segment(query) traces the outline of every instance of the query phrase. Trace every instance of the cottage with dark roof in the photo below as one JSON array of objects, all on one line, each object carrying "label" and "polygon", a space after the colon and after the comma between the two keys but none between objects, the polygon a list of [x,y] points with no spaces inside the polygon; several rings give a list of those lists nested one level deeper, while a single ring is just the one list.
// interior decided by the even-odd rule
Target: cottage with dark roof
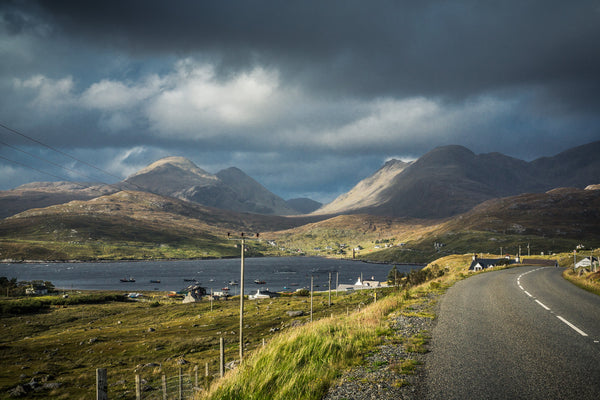
[{"label": "cottage with dark roof", "polygon": [[511,264],[518,262],[519,261],[508,259],[510,258],[488,259],[480,258],[476,255],[474,255],[473,260],[469,268],[469,271],[479,271],[495,267],[500,265],[504,265]]}]

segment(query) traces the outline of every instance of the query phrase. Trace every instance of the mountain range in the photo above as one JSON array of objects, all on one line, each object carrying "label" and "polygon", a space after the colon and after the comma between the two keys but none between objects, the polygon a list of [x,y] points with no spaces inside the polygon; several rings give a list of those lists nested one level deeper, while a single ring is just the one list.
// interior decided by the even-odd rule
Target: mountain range
[{"label": "mountain range", "polygon": [[567,186],[582,188],[600,181],[600,140],[586,145],[573,148],[551,157],[540,158],[530,162],[517,159],[498,153],[476,154],[464,147],[455,145],[437,147],[413,162],[390,160],[372,175],[357,183],[351,190],[325,205],[309,199],[292,199],[287,201],[276,195],[239,169],[233,167],[211,174],[183,157],[169,157],[161,159],[114,185],[62,182],[47,182],[27,184],[12,190],[0,192],[0,217],[6,217],[31,208],[39,208],[74,200],[84,200],[124,190],[139,190],[226,210],[268,215],[287,215],[310,214],[322,217],[345,214],[365,214],[386,216],[436,219],[445,218],[465,212],[487,200],[526,193],[540,193],[559,187]]},{"label": "mountain range", "polygon": [[319,214],[365,214],[423,218],[445,218],[465,212],[486,200],[526,193],[538,193],[565,186],[581,188],[600,182],[600,141],[573,148],[552,157],[545,157],[529,162],[517,159],[498,153],[476,154],[464,147],[454,145],[435,148],[410,164],[395,160],[389,161],[372,176],[360,182],[352,189],[315,212]]},{"label": "mountain range", "polygon": [[[439,146],[412,163],[390,160],[383,167],[329,204],[318,208],[320,204],[309,199],[283,200],[237,168],[230,168],[211,175],[183,157],[170,157],[157,161],[115,185],[60,182],[27,184],[12,190],[0,192],[0,208],[5,216],[0,221],[0,258],[17,260],[116,259],[209,257],[235,256],[236,252],[227,239],[227,232],[261,232],[261,237],[277,241],[277,248],[261,242],[254,249],[262,254],[292,254],[303,249],[315,254],[343,254],[348,245],[371,246],[370,260],[420,262],[436,259],[440,251],[455,252],[488,251],[517,247],[525,240],[535,248],[570,249],[582,242],[598,245],[600,238],[599,142],[568,150],[555,156],[527,162],[496,153],[477,155],[462,146]],[[391,248],[374,251],[377,242],[396,245]]]}]

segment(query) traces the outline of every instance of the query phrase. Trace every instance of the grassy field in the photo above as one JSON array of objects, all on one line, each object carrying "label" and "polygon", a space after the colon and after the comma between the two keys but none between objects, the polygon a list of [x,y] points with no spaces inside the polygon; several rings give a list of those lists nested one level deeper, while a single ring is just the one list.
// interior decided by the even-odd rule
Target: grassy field
[{"label": "grassy field", "polygon": [[[209,363],[211,377],[219,369],[219,337],[225,338],[227,363],[239,357],[239,298],[213,302],[211,311],[210,301],[183,305],[153,292],[141,301],[107,302],[96,304],[53,305],[41,312],[17,315],[3,315],[0,319],[0,356],[4,363],[0,377],[0,399],[9,398],[8,391],[20,384],[25,384],[34,379],[40,384],[55,383],[59,387],[29,393],[27,398],[87,399],[95,395],[95,368],[108,368],[109,399],[135,399],[135,374],[139,373],[147,381],[160,380],[160,374],[175,375],[181,365],[187,372],[197,364],[203,376],[205,363]],[[309,319],[310,297],[288,296],[267,300],[245,302],[245,350],[250,352],[262,345],[263,338],[267,343],[281,331],[288,332],[292,325],[303,324]],[[363,292],[336,296],[333,291],[331,308],[326,294],[316,294],[313,303],[315,320],[350,312],[373,301],[372,293]],[[304,316],[291,318],[285,311],[304,311]],[[70,293],[70,299],[88,295],[89,293]]]}]

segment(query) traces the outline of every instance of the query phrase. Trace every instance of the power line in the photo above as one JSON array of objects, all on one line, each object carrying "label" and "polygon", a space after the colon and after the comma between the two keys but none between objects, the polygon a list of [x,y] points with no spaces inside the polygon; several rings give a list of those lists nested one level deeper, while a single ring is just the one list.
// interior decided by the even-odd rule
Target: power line
[{"label": "power line", "polygon": [[[34,154],[7,143],[0,141],[0,144],[6,146],[35,158],[53,165],[72,173],[79,175],[91,181],[95,180],[94,179],[78,171],[69,168]],[[36,169],[32,167],[27,166],[23,164],[19,163],[19,165],[26,166],[27,168]],[[101,184],[110,185],[102,181],[98,181],[98,183],[103,183]],[[10,161],[13,162],[15,161]]]},{"label": "power line", "polygon": [[88,166],[116,179],[122,180],[122,178],[102,169],[91,164],[53,147],[20,132],[1,123],[0,122],[0,127],[12,133],[20,136],[49,149],[69,158],[76,161]]},{"label": "power line", "polygon": [[[0,123],[0,127],[12,133],[23,137],[29,140],[53,151],[90,167],[105,174],[121,181],[122,178],[80,159],[44,143],[21,132]],[[82,173],[53,162],[4,142],[0,142],[1,143],[7,146],[53,165],[57,166],[70,172],[73,172],[90,180],[112,187],[119,190],[125,189],[117,184],[109,184],[102,181],[93,179]],[[38,169],[19,162],[14,161],[0,156],[1,158],[13,163],[62,180],[71,182],[83,187],[90,187],[90,185],[84,185],[70,179],[66,179]],[[128,182],[126,183],[142,191],[152,193],[150,190],[132,182]]]},{"label": "power line", "polygon": [[[60,176],[56,175],[50,173],[25,164],[17,161],[12,160],[0,155],[0,158],[20,166],[31,169],[43,174],[59,179],[63,181],[70,181],[70,180]],[[81,186],[82,187],[87,187],[87,186],[77,182],[72,182],[71,180],[71,182]]]}]

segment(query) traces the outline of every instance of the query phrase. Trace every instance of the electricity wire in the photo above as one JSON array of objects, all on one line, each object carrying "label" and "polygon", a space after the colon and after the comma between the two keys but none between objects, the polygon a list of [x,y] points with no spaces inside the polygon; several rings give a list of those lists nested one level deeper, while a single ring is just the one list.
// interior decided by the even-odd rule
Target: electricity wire
[{"label": "electricity wire", "polygon": [[[17,147],[7,143],[0,141],[0,144],[11,148],[25,154],[65,170],[69,172],[74,173],[83,177],[91,181],[95,180],[94,179],[80,172],[46,159],[30,152],[21,149]],[[3,157],[4,159],[28,168],[35,169],[24,164],[15,162],[16,161],[9,160]],[[109,185],[107,183],[100,181],[97,182],[102,184]],[[36,169],[36,171],[41,172],[41,171]],[[54,175],[48,174],[52,176]]]},{"label": "electricity wire", "polygon": [[[2,159],[20,166],[31,169],[40,173],[59,179],[63,181],[69,181],[71,180],[65,178],[36,168],[17,161],[12,160],[0,155],[0,159]],[[79,185],[83,187],[88,187],[78,182],[71,182],[78,185]]]},{"label": "electricity wire", "polygon": [[[94,169],[116,179],[122,181],[123,178],[113,174],[105,170],[80,159],[25,134],[15,129],[11,128],[0,122],[0,127],[11,133],[18,135],[27,139],[48,149]],[[2,144],[28,155],[55,166],[84,177],[89,180],[109,186],[122,191],[125,188],[118,184],[109,184],[99,180],[91,178],[88,176],[78,171],[69,168],[31,153],[24,150],[20,149],[15,146],[0,141]],[[21,166],[61,180],[71,182],[83,187],[89,187],[92,185],[86,185],[76,182],[71,179],[67,179],[19,162],[0,156],[0,158]],[[150,190],[132,182],[127,182],[127,184],[135,187],[140,190],[152,193]]]},{"label": "electricity wire", "polygon": [[82,160],[75,157],[58,149],[44,143],[38,140],[20,132],[1,123],[0,122],[0,127],[12,133],[20,136],[51,150],[71,159],[81,163],[116,179],[121,180],[122,178]]}]

